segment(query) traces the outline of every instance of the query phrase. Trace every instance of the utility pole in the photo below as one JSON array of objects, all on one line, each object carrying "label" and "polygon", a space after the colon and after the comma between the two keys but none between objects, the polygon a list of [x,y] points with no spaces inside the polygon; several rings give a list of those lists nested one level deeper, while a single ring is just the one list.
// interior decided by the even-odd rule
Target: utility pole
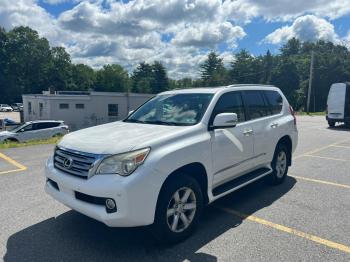
[{"label": "utility pole", "polygon": [[312,85],[313,75],[314,59],[314,52],[312,49],[311,54],[311,58],[310,69],[309,84],[308,88],[307,105],[307,113],[310,113],[310,105],[311,93]]}]

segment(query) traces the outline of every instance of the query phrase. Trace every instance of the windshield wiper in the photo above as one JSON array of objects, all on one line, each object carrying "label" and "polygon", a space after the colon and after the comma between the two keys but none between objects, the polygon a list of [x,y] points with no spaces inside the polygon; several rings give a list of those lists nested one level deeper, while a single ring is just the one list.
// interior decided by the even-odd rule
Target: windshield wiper
[{"label": "windshield wiper", "polygon": [[125,120],[124,121],[124,122],[137,123],[147,123],[149,122],[134,119],[127,119]]}]

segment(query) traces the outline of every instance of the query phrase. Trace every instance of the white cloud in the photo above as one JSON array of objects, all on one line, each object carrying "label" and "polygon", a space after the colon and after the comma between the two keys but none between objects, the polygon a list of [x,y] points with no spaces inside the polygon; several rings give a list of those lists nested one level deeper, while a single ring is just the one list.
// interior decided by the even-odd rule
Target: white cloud
[{"label": "white cloud", "polygon": [[231,48],[236,47],[236,41],[243,38],[246,34],[242,28],[238,26],[234,26],[229,22],[223,22],[219,24],[206,23],[191,25],[178,32],[172,41],[173,44],[181,46],[187,46],[204,47],[215,48],[215,46],[221,43],[227,43]]},{"label": "white cloud", "polygon": [[294,37],[295,37],[303,41],[311,41],[324,40],[331,41],[335,43],[339,43],[339,38],[334,29],[334,26],[329,22],[323,18],[319,18],[313,15],[306,15],[296,19],[291,26],[285,26],[276,30],[267,36],[264,41],[270,43],[274,44],[278,44],[286,41]]},{"label": "white cloud", "polygon": [[239,2],[248,5],[251,9],[255,10],[255,14],[262,16],[269,20],[281,20],[285,21],[294,19],[299,16],[311,13],[323,17],[327,17],[331,19],[335,19],[350,13],[350,5],[349,0],[281,0],[236,0],[232,2]]}]

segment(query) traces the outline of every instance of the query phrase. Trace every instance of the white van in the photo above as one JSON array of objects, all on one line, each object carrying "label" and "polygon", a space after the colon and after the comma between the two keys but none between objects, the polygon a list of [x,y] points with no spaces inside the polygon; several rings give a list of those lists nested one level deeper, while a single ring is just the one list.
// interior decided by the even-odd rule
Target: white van
[{"label": "white van", "polygon": [[341,122],[347,124],[345,125],[350,125],[350,83],[334,83],[331,87],[329,93],[327,103],[327,111],[326,118],[330,127],[334,127],[337,122]]}]

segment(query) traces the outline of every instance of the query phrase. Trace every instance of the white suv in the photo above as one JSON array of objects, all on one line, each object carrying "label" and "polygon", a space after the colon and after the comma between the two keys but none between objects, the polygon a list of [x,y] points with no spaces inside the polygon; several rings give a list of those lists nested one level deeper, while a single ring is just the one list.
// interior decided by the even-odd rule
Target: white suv
[{"label": "white suv", "polygon": [[287,100],[279,89],[272,86],[250,85],[234,85],[220,88],[202,88],[168,91],[155,96],[129,115],[125,120],[89,128],[68,134],[58,144],[52,157],[48,159],[46,167],[46,192],[67,206],[112,227],[129,227],[151,225],[156,236],[164,241],[175,242],[183,239],[191,233],[202,210],[203,206],[258,179],[267,176],[273,184],[279,184],[284,180],[292,161],[292,154],[296,148],[298,135],[294,113]]},{"label": "white suv", "polygon": [[34,140],[46,139],[57,136],[63,136],[69,132],[68,126],[62,121],[48,120],[40,120],[34,121],[27,122],[23,124],[8,131],[4,131],[0,132],[0,142],[11,142],[9,141],[18,142],[24,142]]}]

